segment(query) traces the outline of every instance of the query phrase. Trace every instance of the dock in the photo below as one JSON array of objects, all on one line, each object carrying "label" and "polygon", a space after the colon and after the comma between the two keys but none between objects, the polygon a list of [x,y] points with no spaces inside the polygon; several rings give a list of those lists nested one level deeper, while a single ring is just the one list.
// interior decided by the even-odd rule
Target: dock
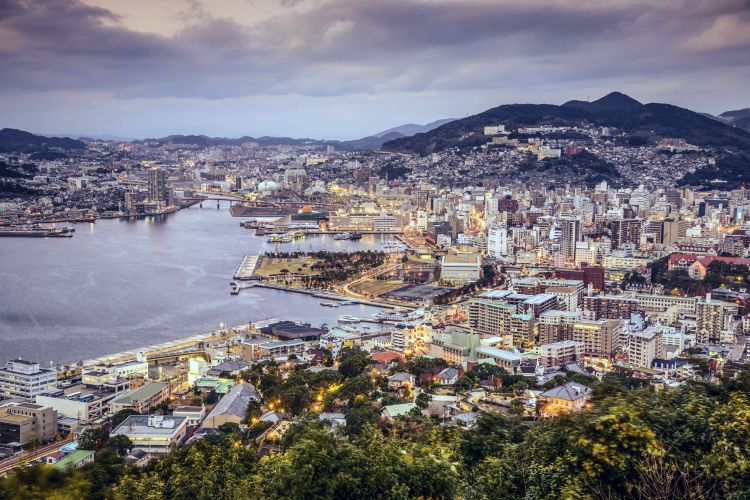
[{"label": "dock", "polygon": [[243,259],[234,275],[234,279],[241,280],[246,280],[253,279],[255,272],[259,266],[262,260],[262,255],[246,255]]}]

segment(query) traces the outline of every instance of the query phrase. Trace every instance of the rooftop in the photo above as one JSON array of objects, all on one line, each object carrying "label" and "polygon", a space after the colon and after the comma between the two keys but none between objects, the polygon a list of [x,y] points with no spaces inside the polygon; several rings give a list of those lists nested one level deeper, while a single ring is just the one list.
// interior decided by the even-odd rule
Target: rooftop
[{"label": "rooftop", "polygon": [[187,418],[180,416],[162,416],[160,426],[149,425],[149,420],[155,417],[148,415],[131,415],[120,424],[111,434],[112,436],[119,435],[152,436],[172,436],[178,432],[182,424],[186,422]]}]

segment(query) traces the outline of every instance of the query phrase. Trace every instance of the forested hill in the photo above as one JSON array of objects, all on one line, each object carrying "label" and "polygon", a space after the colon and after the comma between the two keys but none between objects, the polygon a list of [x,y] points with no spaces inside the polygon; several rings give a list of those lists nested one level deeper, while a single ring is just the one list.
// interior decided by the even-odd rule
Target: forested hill
[{"label": "forested hill", "polygon": [[6,153],[13,152],[35,152],[44,151],[50,148],[73,149],[83,149],[87,146],[83,142],[65,137],[64,138],[54,137],[47,137],[33,134],[22,130],[7,128],[0,129],[0,152]]},{"label": "forested hill", "polygon": [[514,104],[502,105],[472,116],[453,121],[428,132],[387,142],[381,148],[386,151],[426,154],[443,150],[465,143],[478,144],[477,136],[482,136],[484,126],[503,124],[510,130],[520,127],[544,125],[559,126],[574,126],[589,125],[622,129],[631,134],[655,139],[667,137],[684,139],[688,142],[703,147],[717,147],[750,150],[750,133],[743,130],[680,107],[659,103],[643,104],[621,93],[614,92],[593,102],[579,101],[570,101],[562,105],[538,104]]}]

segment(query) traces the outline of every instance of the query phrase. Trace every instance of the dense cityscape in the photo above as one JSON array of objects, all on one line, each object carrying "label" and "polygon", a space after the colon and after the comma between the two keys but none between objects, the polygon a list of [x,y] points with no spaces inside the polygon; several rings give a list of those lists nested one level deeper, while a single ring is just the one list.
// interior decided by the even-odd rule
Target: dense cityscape
[{"label": "dense cityscape", "polygon": [[626,498],[630,499],[743,498],[750,496],[750,150],[750,108],[710,115],[672,104],[645,103],[614,90],[599,98],[553,104],[503,104],[463,117],[400,126],[351,140],[257,136],[164,135],[138,139],[101,135],[45,134],[4,127],[0,132],[0,271],[7,297],[0,309],[0,499],[63,498],[141,499],[194,498]]}]

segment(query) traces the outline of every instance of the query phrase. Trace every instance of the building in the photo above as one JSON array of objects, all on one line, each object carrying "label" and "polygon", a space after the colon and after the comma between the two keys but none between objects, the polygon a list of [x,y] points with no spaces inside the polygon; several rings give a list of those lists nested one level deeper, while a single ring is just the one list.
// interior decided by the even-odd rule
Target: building
[{"label": "building", "polygon": [[522,359],[523,359],[521,355],[517,354],[490,346],[485,346],[483,345],[476,348],[476,353],[478,361],[487,360],[492,360],[496,366],[498,366],[504,369],[511,374],[515,374],[520,367]]},{"label": "building", "polygon": [[551,416],[561,413],[583,409],[591,397],[591,389],[581,384],[570,382],[551,389],[540,394],[538,398],[538,403],[542,408],[542,414],[546,416]]},{"label": "building", "polygon": [[576,243],[581,240],[581,222],[578,218],[567,217],[560,220],[561,233],[560,246],[560,254],[566,262],[575,262]]},{"label": "building", "polygon": [[454,330],[440,336],[436,336],[432,339],[429,352],[432,356],[443,359],[450,364],[455,365],[463,364],[469,360],[476,348],[482,343],[479,335],[458,330]]},{"label": "building", "polygon": [[191,427],[198,426],[202,422],[206,415],[206,410],[204,406],[179,406],[172,412],[172,416],[183,417],[187,418],[187,425]]},{"label": "building", "polygon": [[441,261],[441,274],[440,279],[447,282],[457,284],[463,284],[478,281],[481,277],[481,256],[477,254],[450,254],[443,257]]},{"label": "building", "polygon": [[110,434],[111,438],[122,434],[130,439],[135,449],[142,449],[148,453],[155,454],[167,454],[180,444],[186,435],[187,425],[187,418],[176,416],[148,415],[130,415]]},{"label": "building", "polygon": [[59,416],[63,418],[71,418],[82,424],[90,423],[102,417],[107,407],[106,404],[111,395],[104,396],[100,394],[78,391],[66,393],[59,392],[48,395],[40,395],[35,398],[36,404],[50,407],[56,410]]},{"label": "building", "polygon": [[639,303],[637,299],[631,296],[625,295],[599,295],[597,296],[585,296],[583,300],[583,309],[590,314],[593,319],[629,319],[633,313],[639,311]]},{"label": "building", "polygon": [[596,360],[611,361],[614,357],[620,345],[620,337],[622,328],[621,321],[615,320],[604,319],[602,320],[580,320],[573,324],[571,338],[562,340],[571,340],[579,342],[583,345],[583,356]]},{"label": "building", "polygon": [[43,368],[40,367],[39,363],[18,359],[7,362],[6,367],[0,370],[0,397],[13,398],[20,398],[29,401],[34,401],[36,396],[55,391],[57,388],[57,377],[56,370]]},{"label": "building", "polygon": [[165,171],[158,167],[153,167],[149,172],[149,180],[148,184],[149,192],[149,200],[153,202],[166,202],[168,198],[166,179],[166,175]]},{"label": "building", "polygon": [[230,390],[216,405],[206,417],[201,426],[205,428],[216,428],[225,423],[233,423],[240,424],[244,423],[247,418],[248,406],[251,401],[260,401],[260,395],[254,386],[248,383],[239,383]]},{"label": "building", "polygon": [[53,468],[63,471],[78,468],[90,463],[94,462],[95,454],[94,450],[76,450],[54,463]]},{"label": "building", "polygon": [[569,311],[552,310],[546,312],[539,316],[538,335],[538,343],[542,345],[553,344],[565,340],[570,340],[572,337],[573,325],[582,318],[581,312]]},{"label": "building", "polygon": [[472,298],[469,302],[469,325],[473,331],[482,335],[499,335],[503,336],[510,333],[510,327],[511,317],[517,313],[517,306],[503,301],[498,301],[486,299]]},{"label": "building", "polygon": [[638,249],[640,246],[642,221],[638,219],[618,219],[611,222],[612,244],[614,248],[620,248],[627,243],[633,243]]},{"label": "building", "polygon": [[89,387],[106,390],[111,390],[117,392],[128,389],[133,378],[146,378],[148,375],[148,363],[141,353],[139,353],[136,360],[107,364],[98,365],[86,370],[82,374],[82,382],[84,386]]},{"label": "building", "polygon": [[583,346],[580,342],[576,342],[571,340],[565,340],[538,346],[537,351],[540,357],[539,361],[542,366],[547,367],[562,366],[566,364],[576,362],[581,357],[583,350]]},{"label": "building", "polygon": [[507,228],[494,226],[489,228],[487,246],[488,255],[496,259],[501,259],[508,256],[508,237]]},{"label": "building", "polygon": [[12,404],[0,409],[0,444],[15,447],[19,447],[35,441],[39,443],[45,443],[53,440],[57,433],[57,413],[53,408],[32,403],[24,402],[25,403]]},{"label": "building", "polygon": [[167,400],[171,393],[169,383],[150,382],[140,387],[123,393],[110,401],[109,405],[111,413],[116,413],[124,409],[133,409],[139,413],[143,413]]},{"label": "building", "polygon": [[737,304],[714,300],[713,301],[710,292],[704,300],[696,302],[696,327],[697,341],[700,343],[730,343],[734,342],[737,331],[735,318],[738,313],[738,308]]},{"label": "building", "polygon": [[242,359],[249,362],[254,362],[282,357],[290,356],[291,354],[300,355],[304,352],[305,343],[302,339],[286,340],[276,340],[264,337],[242,340],[240,345]]},{"label": "building", "polygon": [[627,348],[628,358],[631,366],[641,368],[651,368],[654,359],[663,358],[663,352],[661,334],[660,328],[649,328],[640,332],[631,332],[628,336],[628,344]]}]

